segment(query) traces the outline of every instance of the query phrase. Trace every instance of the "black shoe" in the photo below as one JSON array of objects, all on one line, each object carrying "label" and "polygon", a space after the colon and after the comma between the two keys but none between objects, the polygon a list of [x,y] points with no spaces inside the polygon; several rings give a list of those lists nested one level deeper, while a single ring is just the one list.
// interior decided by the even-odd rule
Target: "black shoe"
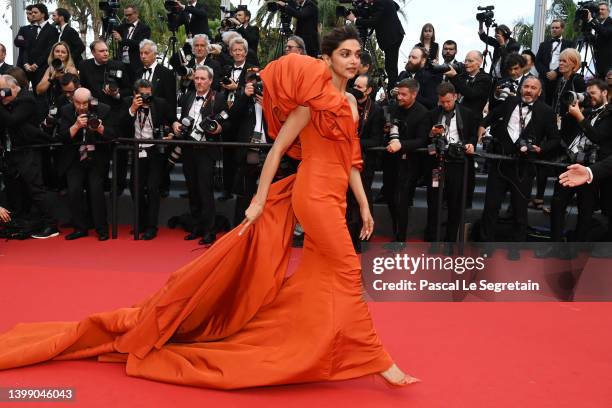
[{"label": "black shoe", "polygon": [[88,235],[88,231],[84,230],[75,230],[75,231],[65,236],[65,240],[73,240],[81,238],[89,236]]},{"label": "black shoe", "polygon": [[148,228],[143,234],[142,239],[145,240],[150,240],[154,239],[157,235],[157,230],[154,228]]},{"label": "black shoe", "polygon": [[520,253],[518,249],[509,249],[507,253],[507,254],[506,258],[511,261],[516,261],[520,260]]},{"label": "black shoe", "polygon": [[189,241],[194,240],[201,236],[201,235],[199,232],[195,231],[193,232],[191,232],[184,237],[184,241],[185,240]]},{"label": "black shoe", "polygon": [[105,241],[109,239],[109,236],[108,231],[104,230],[97,230],[98,240],[99,241]]},{"label": "black shoe", "polygon": [[214,233],[210,232],[206,233],[205,233],[202,238],[199,242],[200,245],[210,245],[215,242],[216,238],[216,236]]},{"label": "black shoe", "polygon": [[33,234],[31,234],[31,237],[37,239],[45,239],[55,237],[59,235],[59,232],[56,226],[48,226]]},{"label": "black shoe", "polygon": [[231,199],[234,197],[230,192],[226,191],[224,191],[218,199],[219,201],[223,202]]}]

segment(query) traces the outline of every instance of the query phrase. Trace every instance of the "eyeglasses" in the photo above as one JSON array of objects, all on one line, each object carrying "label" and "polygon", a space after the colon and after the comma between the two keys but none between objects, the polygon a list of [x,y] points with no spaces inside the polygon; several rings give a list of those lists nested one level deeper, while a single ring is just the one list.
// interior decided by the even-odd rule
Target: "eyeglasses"
[{"label": "eyeglasses", "polygon": [[286,45],[285,48],[286,50],[290,50],[295,48],[299,49],[303,48],[300,46],[296,46]]}]

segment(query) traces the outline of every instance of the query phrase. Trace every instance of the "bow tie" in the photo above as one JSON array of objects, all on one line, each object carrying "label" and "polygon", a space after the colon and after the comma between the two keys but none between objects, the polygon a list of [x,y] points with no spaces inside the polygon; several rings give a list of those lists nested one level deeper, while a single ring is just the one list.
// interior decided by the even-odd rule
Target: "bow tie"
[{"label": "bow tie", "polygon": [[233,67],[232,71],[233,70],[234,71],[239,70],[239,71],[243,70],[243,67]]},{"label": "bow tie", "polygon": [[197,96],[195,97],[196,101],[200,101],[204,100],[204,96]]},{"label": "bow tie", "polygon": [[553,42],[551,43],[559,43],[561,40],[558,38],[550,40]]},{"label": "bow tie", "polygon": [[135,25],[133,24],[128,24],[128,26],[127,24],[128,28],[135,28]]},{"label": "bow tie", "polygon": [[145,68],[145,71],[149,74],[153,73],[152,72],[152,68]]},{"label": "bow tie", "polygon": [[521,102],[520,105],[521,109],[524,108],[528,108],[528,110],[532,110],[533,108],[533,103],[527,103]]}]

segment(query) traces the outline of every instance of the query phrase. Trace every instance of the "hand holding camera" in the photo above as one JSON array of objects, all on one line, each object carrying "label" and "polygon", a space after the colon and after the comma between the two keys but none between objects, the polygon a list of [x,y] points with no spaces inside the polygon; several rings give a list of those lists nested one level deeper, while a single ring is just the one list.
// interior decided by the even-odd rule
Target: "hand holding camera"
[{"label": "hand holding camera", "polygon": [[227,76],[221,79],[221,86],[225,89],[229,91],[234,91],[238,88],[238,84],[231,78]]},{"label": "hand holding camera", "polygon": [[116,31],[112,31],[112,35],[113,39],[120,42],[121,40],[122,42],[122,38],[120,34]]},{"label": "hand holding camera", "polygon": [[568,114],[576,119],[577,122],[580,122],[584,120],[584,116],[580,107],[580,105],[577,101],[568,106]]},{"label": "hand holding camera", "polygon": [[444,124],[437,124],[433,126],[431,130],[430,137],[436,137],[444,135],[446,128]]}]

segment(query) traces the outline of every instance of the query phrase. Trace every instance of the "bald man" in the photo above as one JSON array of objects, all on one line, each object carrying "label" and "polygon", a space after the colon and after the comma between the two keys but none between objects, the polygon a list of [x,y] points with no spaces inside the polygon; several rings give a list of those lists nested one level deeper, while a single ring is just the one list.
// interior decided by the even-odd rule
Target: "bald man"
[{"label": "bald man", "polygon": [[58,163],[58,171],[60,175],[66,174],[68,189],[68,197],[72,223],[75,228],[73,232],[64,237],[69,241],[87,236],[90,222],[87,218],[84,204],[83,189],[87,187],[89,201],[91,208],[91,217],[99,240],[104,241],[109,238],[108,231],[107,215],[103,184],[110,155],[110,149],[108,145],[97,144],[115,138],[114,127],[107,124],[110,110],[109,106],[92,97],[90,90],[83,88],[78,88],[73,95],[73,103],[65,106],[60,110],[59,130],[58,134],[61,141],[66,144],[61,153]]},{"label": "bald man", "polygon": [[[492,153],[515,157],[540,158],[546,153],[554,151],[559,145],[559,139],[554,111],[540,99],[542,88],[540,81],[534,77],[527,77],[523,82],[520,96],[510,98],[503,104],[499,105],[488,114],[481,124],[479,136],[485,133],[485,128],[491,127],[491,133],[494,140]],[[490,160],[484,208],[481,226],[482,241],[495,242],[496,238],[495,230],[500,207],[507,190],[511,193],[514,226],[513,231],[513,240],[517,242],[525,242],[527,232],[527,207],[535,174],[535,165],[523,161],[506,161]],[[518,253],[514,251],[508,255],[511,260],[517,259]]]},{"label": "bald man", "polygon": [[[15,216],[26,215],[29,211],[30,201],[36,206],[41,215],[42,229],[32,236],[36,238],[49,238],[59,235],[56,225],[56,220],[53,215],[57,205],[56,197],[45,188],[42,176],[42,168],[41,149],[27,149],[28,145],[43,143],[47,141],[44,133],[32,122],[32,118],[36,116],[36,102],[31,92],[26,89],[22,89],[15,78],[9,75],[0,75],[0,87],[5,91],[0,101],[0,140],[7,150],[7,162],[8,170],[5,175],[4,181],[7,188],[10,209]],[[9,144],[20,149],[8,149]]]},{"label": "bald man", "polygon": [[473,50],[467,53],[464,61],[465,67],[465,71],[459,74],[453,69],[445,74],[456,88],[458,94],[460,94],[459,100],[460,104],[472,110],[477,116],[481,117],[489,96],[492,84],[492,78],[487,74],[481,71],[481,67],[483,62],[483,57],[480,51]]}]

